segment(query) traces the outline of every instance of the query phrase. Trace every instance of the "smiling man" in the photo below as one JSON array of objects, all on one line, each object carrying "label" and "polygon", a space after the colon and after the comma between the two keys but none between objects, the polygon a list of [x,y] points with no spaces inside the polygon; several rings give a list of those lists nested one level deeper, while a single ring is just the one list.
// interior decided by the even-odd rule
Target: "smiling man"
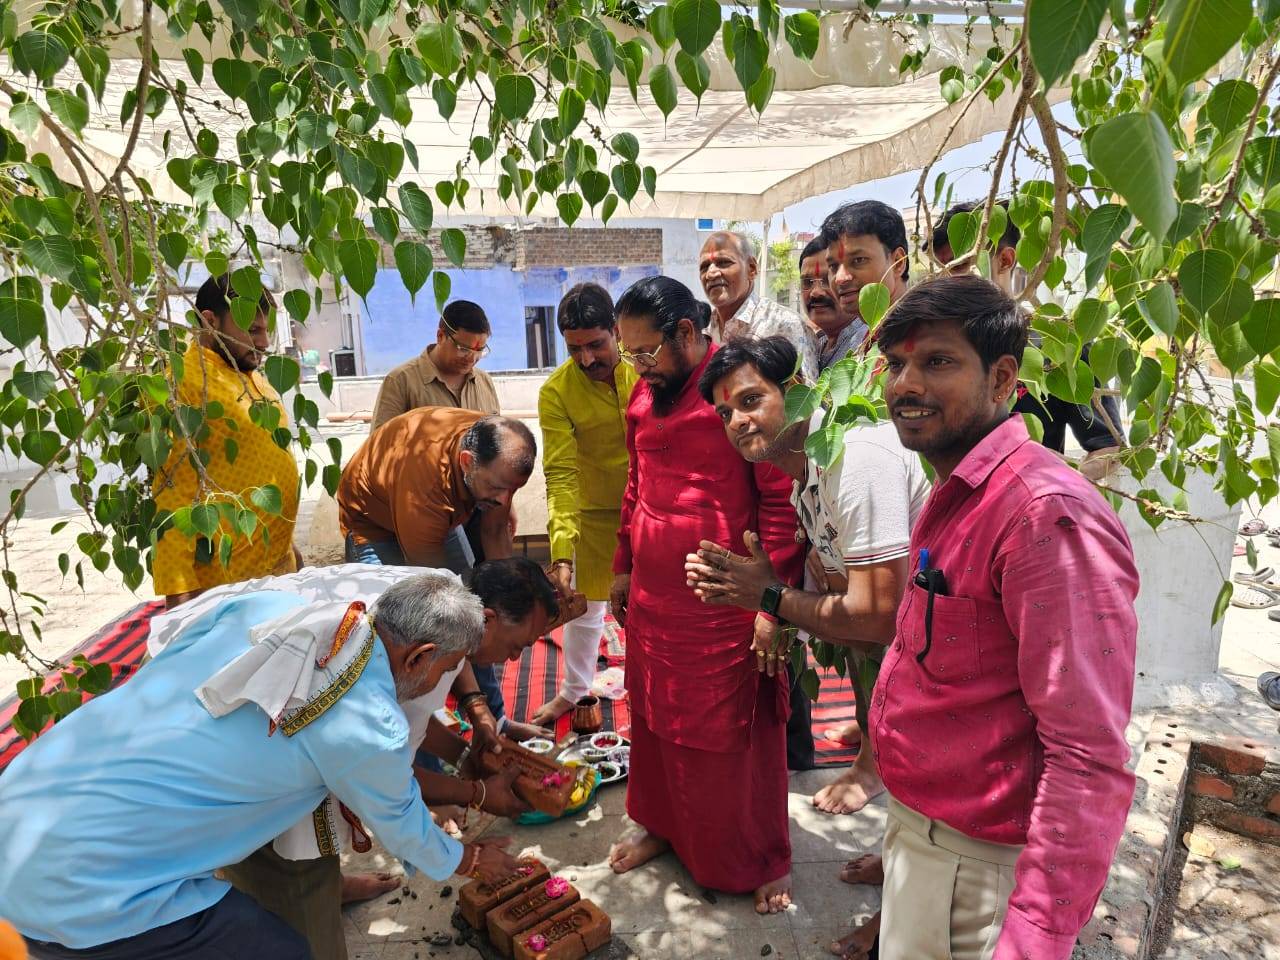
[{"label": "smiling man", "polygon": [[802,250],[799,261],[801,302],[807,319],[816,330],[817,363],[819,372],[845,357],[864,343],[868,332],[867,325],[856,315],[847,314],[840,306],[831,288],[826,259],[827,244],[819,234],[811,239]]},{"label": "smiling man", "polygon": [[1138,578],[1128,537],[1115,513],[1086,479],[1030,438],[1020,417],[1009,412],[1027,336],[1027,322],[1012,300],[984,278],[954,275],[917,285],[900,300],[876,333],[886,361],[885,396],[903,446],[923,454],[936,473],[936,485],[911,535],[912,579],[898,617],[896,635],[881,668],[871,707],[872,742],[880,772],[891,796],[885,844],[881,957],[885,960],[1066,960],[1097,901],[1125,822],[1134,787],[1125,735],[1133,689]]},{"label": "smiling man", "polygon": [[567,291],[558,308],[557,322],[570,356],[549,378],[539,392],[539,424],[543,438],[552,579],[565,597],[581,590],[587,600],[587,613],[566,625],[563,633],[564,679],[558,695],[536,711],[531,722],[548,727],[591,691],[612,577],[611,566],[628,466],[625,436],[625,412],[638,376],[634,368],[620,359],[612,298],[604,287],[586,282]]},{"label": "smiling man", "polygon": [[801,371],[808,380],[815,379],[818,371],[816,349],[813,334],[797,314],[773,300],[760,298],[755,292],[758,264],[751,241],[738,232],[715,232],[708,237],[699,255],[699,275],[704,292],[712,308],[712,318],[706,331],[713,342],[719,345],[736,336],[760,337],[778,335],[786,337],[792,343],[801,359]]},{"label": "smiling man", "polygon": [[905,225],[900,212],[879,201],[865,200],[844,204],[827,217],[822,224],[820,239],[826,246],[826,260],[829,289],[836,299],[840,310],[854,322],[862,323],[859,297],[863,286],[877,282],[887,286],[891,305],[906,292],[910,272]]}]

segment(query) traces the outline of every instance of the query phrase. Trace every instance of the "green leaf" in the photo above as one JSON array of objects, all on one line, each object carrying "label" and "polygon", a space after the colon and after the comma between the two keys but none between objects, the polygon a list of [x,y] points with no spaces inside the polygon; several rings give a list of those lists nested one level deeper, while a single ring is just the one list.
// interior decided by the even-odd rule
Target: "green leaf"
[{"label": "green leaf", "polygon": [[317,381],[323,395],[327,398],[331,397],[333,382],[333,376],[331,372],[327,371],[321,371],[317,373]]},{"label": "green leaf", "polygon": [[450,295],[451,291],[451,279],[448,274],[440,270],[435,270],[432,275],[433,289],[435,294],[437,310],[442,310]]},{"label": "green leaf", "polygon": [[361,298],[365,298],[372,287],[376,276],[378,246],[367,238],[343,240],[338,246],[338,257],[345,279]]},{"label": "green leaf", "polygon": [[55,88],[45,90],[46,100],[52,113],[64,124],[79,134],[88,123],[90,112],[88,102],[72,92]]},{"label": "green leaf", "polygon": [[273,355],[266,358],[263,364],[263,371],[268,381],[278,394],[282,395],[292,388],[296,387],[300,379],[300,367],[297,361],[290,357],[279,355]]},{"label": "green leaf", "polygon": [[456,267],[462,267],[466,257],[466,237],[462,230],[455,228],[448,228],[440,232],[440,239],[441,246],[449,260]]},{"label": "green leaf", "polygon": [[1089,343],[1097,339],[1105,327],[1107,319],[1107,309],[1105,304],[1095,298],[1086,298],[1079,303],[1073,315],[1072,322],[1073,329],[1083,343]]},{"label": "green leaf", "polygon": [[637,160],[640,148],[638,140],[633,133],[624,132],[616,135],[610,140],[611,148],[625,160],[630,161]]},{"label": "green leaf", "polygon": [[558,102],[560,132],[563,137],[567,137],[575,130],[585,114],[586,103],[581,93],[570,87],[566,87],[561,93]]},{"label": "green leaf", "polygon": [[940,93],[944,101],[948,104],[953,104],[959,101],[965,95],[965,88],[962,81],[954,77],[942,81],[940,85]]},{"label": "green leaf", "polygon": [[416,45],[428,67],[435,73],[442,76],[451,76],[461,67],[464,52],[462,42],[457,30],[451,21],[447,21],[424,24],[418,31]]},{"label": "green leaf", "polygon": [[610,184],[608,176],[598,170],[588,170],[581,173],[578,178],[578,184],[585,199],[592,209],[607,196]]},{"label": "green leaf", "polygon": [[507,121],[516,122],[524,119],[532,106],[536,91],[534,82],[531,77],[523,74],[504,74],[495,81],[495,98],[500,113]]},{"label": "green leaf", "polygon": [[237,183],[221,183],[213,188],[213,198],[216,205],[226,217],[234,223],[238,221],[248,207],[250,197],[248,189]]},{"label": "green leaf", "polygon": [[1082,246],[1086,253],[1086,287],[1092,289],[1101,278],[1108,262],[1111,250],[1131,223],[1132,215],[1127,208],[1117,204],[1102,204],[1091,211],[1087,218],[1082,233]]},{"label": "green leaf", "polygon": [[714,0],[675,0],[670,8],[675,36],[679,43],[682,51],[691,56],[699,55],[709,47],[714,40],[721,27],[721,6]]},{"label": "green leaf", "polygon": [[417,184],[411,182],[403,185],[399,188],[398,194],[402,211],[411,224],[422,236],[426,237],[431,229],[433,218],[433,207],[430,198]]},{"label": "green leaf", "polygon": [[588,37],[588,47],[599,68],[606,74],[611,73],[615,65],[614,41],[611,35],[599,22],[592,23]]},{"label": "green leaf", "polygon": [[446,120],[450,119],[455,111],[457,99],[457,90],[453,82],[442,78],[435,81],[432,85],[432,95],[441,117]]},{"label": "green leaf", "polygon": [[171,448],[171,442],[162,429],[155,429],[154,420],[152,428],[140,434],[134,445],[135,451],[143,462],[153,473],[160,470],[168,458]]},{"label": "green leaf", "polygon": [[48,82],[69,60],[69,52],[62,40],[52,33],[36,30],[31,30],[19,36],[12,50],[13,64],[22,74],[33,75],[42,82]]},{"label": "green leaf", "polygon": [[21,448],[22,452],[28,459],[41,466],[47,466],[62,447],[62,442],[58,434],[51,431],[39,430],[28,430],[22,435]]},{"label": "green leaf", "polygon": [[1139,308],[1154,330],[1171,337],[1175,334],[1179,319],[1175,293],[1172,285],[1165,281],[1161,281],[1152,285],[1139,303]]},{"label": "green leaf", "polygon": [[269,484],[256,488],[250,495],[250,501],[263,512],[269,515],[279,515],[283,505],[282,495],[278,487],[273,484]]},{"label": "green leaf", "polygon": [[219,4],[241,30],[248,31],[258,26],[262,13],[261,0],[218,0]]},{"label": "green leaf", "polygon": [[1223,251],[1215,249],[1195,250],[1185,258],[1178,270],[1178,280],[1183,296],[1193,308],[1203,315],[1223,296],[1234,275],[1234,264],[1230,255]]},{"label": "green leaf", "polygon": [[405,241],[396,245],[394,252],[396,265],[405,286],[410,294],[412,304],[415,300],[417,291],[421,289],[433,268],[433,258],[430,250],[423,244],[411,241]]},{"label": "green leaf", "polygon": [[185,48],[181,51],[189,72],[197,85],[202,83],[204,75],[204,59],[199,50],[192,48]]},{"label": "green leaf", "polygon": [[46,316],[42,304],[33,300],[4,295],[0,295],[0,334],[9,344],[21,350],[33,341],[45,335],[46,331]]},{"label": "green leaf", "polygon": [[1219,360],[1224,365],[1233,373],[1239,373],[1256,355],[1252,348],[1245,339],[1240,324],[1223,325],[1211,322],[1208,326],[1210,339]]},{"label": "green leaf", "polygon": [[393,244],[397,241],[399,233],[399,216],[393,209],[386,207],[375,207],[371,212],[371,217],[375,233],[389,244]]},{"label": "green leaf", "polygon": [[337,132],[337,122],[332,116],[323,116],[309,110],[305,110],[298,113],[296,117],[296,129],[299,143],[312,151],[322,150],[330,144]]},{"label": "green leaf", "polygon": [[675,61],[676,71],[684,84],[699,101],[708,88],[710,80],[710,68],[702,56],[693,57],[681,50],[676,52]]},{"label": "green leaf", "polygon": [[731,55],[735,73],[744,91],[749,91],[759,78],[768,60],[768,44],[765,36],[748,21],[740,20],[732,33]]},{"label": "green leaf", "polygon": [[668,117],[674,110],[678,102],[678,95],[674,77],[669,65],[664,63],[654,66],[651,70],[649,76],[650,91],[656,104],[664,117]]},{"label": "green leaf", "polygon": [[[1254,382],[1256,406],[1260,415],[1269,416],[1274,409],[1277,401],[1280,397],[1280,367],[1275,362],[1268,360],[1261,360],[1254,366]],[[1268,428],[1268,435],[1273,430],[1277,430],[1277,439],[1280,439],[1280,428]]]},{"label": "green leaf", "polygon": [[1159,384],[1162,376],[1160,365],[1153,357],[1144,356],[1130,384],[1126,397],[1126,401],[1131,410],[1155,391]]},{"label": "green leaf", "polygon": [[1225,580],[1222,585],[1215,600],[1212,613],[1211,624],[1216,624],[1222,619],[1228,608],[1233,595],[1233,583],[1229,580]]},{"label": "green leaf", "polygon": [[1026,26],[1031,55],[1038,74],[1044,79],[1046,88],[1052,87],[1062,78],[1068,75],[1076,61],[1098,37],[1100,25],[1108,5],[1107,0],[1037,0],[1028,7]]},{"label": "green leaf", "polygon": [[1280,298],[1273,297],[1257,300],[1241,324],[1242,331],[1247,342],[1262,357],[1270,355],[1280,347]]},{"label": "green leaf", "polygon": [[670,6],[661,5],[654,8],[649,14],[646,21],[646,26],[652,38],[663,51],[667,50],[676,42],[676,35],[673,23],[672,10]]},{"label": "green leaf", "polygon": [[183,234],[175,232],[170,232],[161,235],[157,240],[157,245],[166,263],[176,271],[185,261],[189,247],[189,242]]},{"label": "green leaf", "polygon": [[69,284],[77,270],[82,269],[79,259],[70,241],[65,236],[33,236],[22,244],[23,255],[39,272]]},{"label": "green leaf", "polygon": [[947,238],[954,258],[958,259],[966,254],[974,248],[977,242],[980,223],[979,217],[976,213],[961,211],[953,216],[948,223]]},{"label": "green leaf", "polygon": [[820,21],[816,14],[806,10],[785,17],[783,24],[783,33],[788,44],[797,57],[803,60],[812,60],[818,49],[820,38]]},{"label": "green leaf", "polygon": [[640,186],[642,175],[640,168],[635,163],[623,163],[614,166],[611,172],[611,181],[616,192],[621,199],[629,203],[634,197]]},{"label": "green leaf", "polygon": [[566,225],[571,227],[581,214],[583,206],[583,198],[575,193],[562,193],[556,199],[556,206],[561,219]]},{"label": "green leaf", "polygon": [[11,378],[11,382],[16,391],[23,396],[36,403],[42,403],[56,388],[56,379],[52,372],[43,370],[35,371],[20,370],[14,373]]},{"label": "green leaf", "polygon": [[1257,137],[1246,147],[1244,158],[1244,167],[1249,176],[1264,190],[1269,190],[1280,182],[1280,136]]},{"label": "green leaf", "polygon": [[1154,113],[1124,113],[1095,128],[1091,139],[1086,140],[1089,157],[1110,186],[1122,196],[1144,227],[1156,238],[1163,240],[1178,213],[1173,189],[1175,166],[1172,143],[1162,121]]},{"label": "green leaf", "polygon": [[776,79],[776,72],[772,66],[765,66],[756,82],[747,92],[747,99],[749,104],[758,114],[762,114],[770,101],[774,90]]},{"label": "green leaf", "polygon": [[253,71],[249,64],[242,60],[223,58],[214,59],[212,67],[212,74],[217,86],[233,99],[239,99],[246,93],[253,81]]},{"label": "green leaf", "polygon": [[1163,52],[1165,66],[1180,86],[1201,76],[1221,59],[1238,41],[1252,18],[1251,0],[1170,0],[1161,14],[1166,19]]},{"label": "green leaf", "polygon": [[283,299],[286,310],[294,321],[301,324],[305,322],[310,312],[311,299],[304,290],[294,289],[285,293]]},{"label": "green leaf", "polygon": [[1228,134],[1239,126],[1250,114],[1257,101],[1259,91],[1249,82],[1238,80],[1222,80],[1214,86],[1203,107],[1206,118],[1221,133]]},{"label": "green leaf", "polygon": [[24,100],[13,104],[9,110],[10,119],[21,132],[29,136],[34,132],[40,123],[42,114],[38,104],[32,100]]},{"label": "green leaf", "polygon": [[887,311],[890,304],[890,296],[888,288],[882,283],[874,282],[865,285],[860,289],[858,298],[859,314],[869,330],[874,330]]},{"label": "green leaf", "polygon": [[395,113],[396,90],[390,78],[380,73],[370,77],[368,83],[369,97],[372,102],[385,117],[393,117]]}]

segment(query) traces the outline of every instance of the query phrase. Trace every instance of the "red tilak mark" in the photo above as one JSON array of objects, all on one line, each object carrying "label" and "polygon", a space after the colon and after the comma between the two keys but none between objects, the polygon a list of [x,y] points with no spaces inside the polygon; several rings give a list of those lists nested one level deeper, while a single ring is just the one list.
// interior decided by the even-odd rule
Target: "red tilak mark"
[{"label": "red tilak mark", "polygon": [[726,388],[722,388],[722,397],[723,401],[727,403],[730,398],[730,391]]},{"label": "red tilak mark", "polygon": [[815,259],[812,264],[812,271],[811,271],[813,279],[819,279],[822,277],[823,273],[821,265],[818,260]]},{"label": "red tilak mark", "polygon": [[843,262],[845,258],[845,243],[842,237],[839,242],[839,251],[838,256],[840,261]]},{"label": "red tilak mark", "polygon": [[903,347],[905,352],[909,354],[913,353],[915,348],[915,335],[913,334],[908,334],[904,341]]}]

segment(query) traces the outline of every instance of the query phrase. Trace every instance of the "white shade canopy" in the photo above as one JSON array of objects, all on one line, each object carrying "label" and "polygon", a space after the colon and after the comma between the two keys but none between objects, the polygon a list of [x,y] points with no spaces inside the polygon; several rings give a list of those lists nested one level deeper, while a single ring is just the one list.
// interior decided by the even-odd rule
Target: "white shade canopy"
[{"label": "white shade canopy", "polygon": [[[602,117],[589,107],[587,117],[609,136],[625,130],[635,134],[641,146],[639,161],[658,170],[657,195],[652,200],[641,190],[630,207],[622,206],[614,216],[761,220],[800,200],[922,167],[930,159],[962,108],[942,100],[937,72],[946,66],[977,62],[997,40],[989,25],[933,24],[923,31],[900,24],[848,22],[840,14],[823,15],[819,50],[811,64],[798,60],[784,44],[775,53],[776,89],[762,119],[752,114],[718,40],[707,52],[712,81],[700,104],[683,88],[676,110],[666,121],[645,87],[633,104],[621,74],[615,75],[609,112]],[[400,181],[412,179],[430,191],[440,179],[451,179],[475,131],[484,131],[487,107],[478,90],[463,88],[450,123],[443,121],[425,89],[410,94],[414,118],[404,131],[383,120],[386,136],[407,139],[417,148],[419,170],[406,163]],[[112,170],[128,139],[118,120],[124,97],[137,83],[138,60],[128,58],[129,44],[118,40],[103,106],[94,105],[84,137],[88,151],[104,170]],[[158,118],[146,121],[131,165],[163,201],[185,202],[189,199],[165,173],[164,135],[169,133],[179,155],[192,154],[181,120],[171,102]],[[474,187],[461,214],[516,217],[523,213],[514,199],[505,203],[495,191],[499,174],[496,157],[467,171]],[[1008,89],[994,104],[980,95],[959,121],[949,145],[958,146],[1005,127],[1014,93]],[[200,99],[226,102],[207,72],[202,86],[194,83],[180,57],[180,46],[161,33],[155,44],[168,72],[185,80]],[[192,100],[202,121],[219,134],[225,154],[248,119]],[[28,140],[28,147],[48,154],[64,179],[78,179],[60,147],[42,127]],[[901,78],[897,69],[903,55],[917,49],[928,49],[920,73]],[[227,53],[217,39],[212,46],[201,39],[195,45],[209,60]],[[35,88],[7,64],[0,65],[12,84]],[[555,217],[554,204],[541,204],[532,214]],[[1006,49],[1013,33],[1005,29]],[[77,80],[71,67],[65,80]]]}]

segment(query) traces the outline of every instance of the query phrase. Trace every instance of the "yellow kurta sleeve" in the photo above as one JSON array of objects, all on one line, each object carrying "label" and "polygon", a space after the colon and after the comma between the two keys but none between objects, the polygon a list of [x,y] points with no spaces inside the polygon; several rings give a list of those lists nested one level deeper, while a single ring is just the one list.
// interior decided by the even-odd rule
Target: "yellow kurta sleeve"
[{"label": "yellow kurta sleeve", "polygon": [[569,418],[565,401],[556,378],[546,382],[539,392],[539,423],[543,440],[543,465],[547,492],[548,530],[551,558],[573,560],[581,530],[579,478],[577,441],[572,423]]}]

